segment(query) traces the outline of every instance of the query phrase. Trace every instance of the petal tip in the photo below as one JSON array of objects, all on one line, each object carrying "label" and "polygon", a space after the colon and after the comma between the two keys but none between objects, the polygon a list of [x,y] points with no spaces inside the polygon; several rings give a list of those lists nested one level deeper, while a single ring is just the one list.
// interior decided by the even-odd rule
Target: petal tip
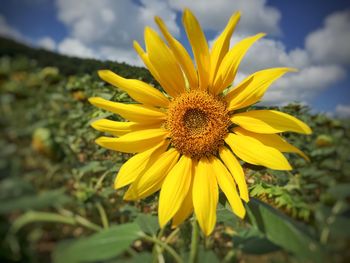
[{"label": "petal tip", "polygon": [[239,213],[235,213],[240,219],[244,219],[244,218],[246,214],[246,210],[245,209],[241,210]]},{"label": "petal tip", "polygon": [[96,121],[91,122],[89,125],[93,128],[97,130],[98,130],[98,126],[100,125],[98,125],[100,122],[100,120],[96,120]]},{"label": "petal tip", "polygon": [[158,24],[162,24],[162,20],[159,16],[155,16],[154,19],[158,26],[160,25]]},{"label": "petal tip", "polygon": [[266,36],[267,34],[263,32],[259,33],[255,36],[259,39]]},{"label": "petal tip", "polygon": [[286,68],[286,71],[289,72],[296,72],[294,73],[299,72],[299,69],[295,68],[294,68]]},{"label": "petal tip", "polygon": [[104,80],[105,80],[106,75],[111,73],[111,71],[109,70],[103,69],[105,70],[98,70],[97,73],[100,78]]},{"label": "petal tip", "polygon": [[93,105],[94,105],[102,98],[96,97],[91,97],[89,98],[88,99],[89,103]]},{"label": "petal tip", "polygon": [[241,199],[246,203],[248,203],[250,200],[248,195],[246,196],[241,196]]},{"label": "petal tip", "polygon": [[158,215],[158,219],[159,225],[161,229],[165,227],[168,222],[169,221],[164,220],[160,215]]},{"label": "petal tip", "polygon": [[95,143],[98,145],[103,147],[105,144],[106,140],[110,139],[111,138],[107,137],[102,136],[100,137],[96,139],[95,138]]}]

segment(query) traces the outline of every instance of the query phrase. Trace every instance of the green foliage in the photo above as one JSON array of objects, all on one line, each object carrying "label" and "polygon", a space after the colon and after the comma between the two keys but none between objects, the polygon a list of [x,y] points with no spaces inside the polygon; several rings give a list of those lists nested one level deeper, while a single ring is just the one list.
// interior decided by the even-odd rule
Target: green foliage
[{"label": "green foliage", "polygon": [[113,226],[109,228],[91,236],[73,241],[66,242],[59,245],[54,252],[53,257],[53,262],[58,263],[70,263],[89,262],[93,262],[110,259],[117,256],[128,248],[134,240],[140,237],[140,229],[137,224],[133,223]]},{"label": "green foliage", "polygon": [[325,257],[321,246],[311,236],[307,228],[293,221],[289,218],[267,205],[257,200],[253,199],[248,203],[249,211],[248,209],[249,218],[254,226],[264,234],[268,240],[275,244],[280,246],[286,250],[292,252],[302,258],[312,260],[319,263]]},{"label": "green foliage", "polygon": [[61,190],[54,190],[52,191],[48,191],[41,193],[37,195],[26,195],[13,199],[12,198],[8,200],[6,199],[0,201],[0,214],[4,214],[13,211],[19,210],[38,209],[49,207],[53,205],[62,205],[70,201],[70,198]]},{"label": "green foliage", "polygon": [[[166,262],[173,262],[188,258],[191,235],[191,225],[188,220],[178,229],[159,229],[157,214],[157,197],[151,197],[138,202],[127,203],[122,200],[123,190],[117,191],[113,190],[113,180],[121,165],[130,155],[111,152],[96,146],[94,141],[100,134],[90,127],[91,121],[100,118],[120,119],[119,117],[93,107],[86,100],[92,96],[99,96],[116,101],[131,102],[130,98],[118,89],[107,85],[96,78],[92,71],[103,68],[110,68],[123,75],[152,82],[147,71],[120,64],[113,64],[96,61],[75,59],[18,46],[18,54],[25,55],[31,59],[5,51],[11,47],[10,42],[0,50],[8,55],[0,58],[0,233],[4,238],[0,245],[0,262],[149,262],[157,258]],[[200,237],[198,262],[262,262],[328,261],[341,262],[350,257],[348,249],[350,234],[349,216],[350,176],[350,120],[336,120],[321,114],[312,114],[307,107],[291,104],[279,110],[294,115],[307,122],[313,130],[311,137],[286,133],[285,138],[305,152],[312,161],[307,162],[291,153],[288,158],[293,166],[293,172],[274,171],[260,167],[244,164],[250,195],[254,197],[247,205],[249,213],[245,221],[235,218],[223,198],[217,212],[217,226],[212,236],[208,238]]]}]

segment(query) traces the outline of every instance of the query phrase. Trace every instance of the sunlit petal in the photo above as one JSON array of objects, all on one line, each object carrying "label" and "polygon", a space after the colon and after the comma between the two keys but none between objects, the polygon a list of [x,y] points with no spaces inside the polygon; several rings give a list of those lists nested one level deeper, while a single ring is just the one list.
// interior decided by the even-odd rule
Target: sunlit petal
[{"label": "sunlit petal", "polygon": [[207,90],[208,86],[210,70],[210,57],[208,45],[204,34],[197,20],[190,10],[186,9],[185,8],[182,20],[190,43],[192,48],[197,67],[199,80],[199,88],[203,90]]},{"label": "sunlit petal", "polygon": [[173,148],[165,152],[160,156],[158,158],[143,174],[137,178],[129,188],[124,197],[125,200],[135,200],[143,198],[148,196],[152,194],[160,189],[165,178],[169,172],[174,166],[177,162],[179,158],[180,154]]},{"label": "sunlit petal", "polygon": [[198,222],[204,234],[208,236],[213,230],[215,226],[216,220],[216,210],[218,199],[218,188],[217,184],[216,177],[211,168],[211,162],[205,158],[200,159],[196,168],[194,177],[193,186],[193,193],[192,191],[194,209]]},{"label": "sunlit petal", "polygon": [[127,153],[135,153],[144,151],[149,149],[165,140],[169,133],[169,132],[163,129],[150,129],[146,130],[142,130],[129,133],[118,138],[110,137],[105,137],[103,136],[98,138],[95,142],[99,145],[110,150],[119,151]]},{"label": "sunlit petal", "polygon": [[292,116],[288,114],[281,112],[273,110],[255,110],[251,111],[235,114],[231,117],[231,121],[236,124],[247,130],[252,131],[258,133],[267,133],[265,134],[278,133],[288,131],[306,134],[310,134],[311,130],[309,126],[303,122]]},{"label": "sunlit petal", "polygon": [[249,196],[247,184],[246,184],[244,172],[239,162],[229,149],[225,147],[221,147],[219,151],[219,154],[221,159],[225,165],[229,170],[238,186],[240,194],[240,196],[244,201],[248,202],[249,200]]},{"label": "sunlit petal", "polygon": [[218,158],[213,157],[211,163],[211,168],[213,173],[215,173],[217,182],[221,190],[223,191],[229,202],[233,212],[239,217],[242,218],[244,217],[246,212],[243,204],[237,192],[236,186],[234,181],[230,173]]},{"label": "sunlit petal", "polygon": [[225,99],[228,103],[228,109],[233,110],[240,109],[251,105],[258,102],[263,96],[272,83],[282,76],[286,73],[296,71],[295,69],[289,68],[272,68],[259,71],[249,76],[241,82],[233,89],[226,95]]},{"label": "sunlit petal", "polygon": [[176,40],[170,33],[162,20],[158,17],[156,17],[155,20],[161,31],[168,43],[170,47],[176,58],[181,66],[181,67],[184,72],[189,83],[189,88],[193,89],[198,87],[198,80],[197,73],[195,69],[194,65],[190,56],[186,50],[179,41]]},{"label": "sunlit petal", "polygon": [[276,149],[272,147],[267,146],[263,144],[258,140],[252,137],[239,134],[235,134],[229,133],[225,139],[225,141],[230,147],[235,154],[244,161],[256,165],[261,165],[272,169],[281,170],[291,170],[292,168],[286,159],[281,152]]},{"label": "sunlit petal", "polygon": [[280,136],[276,134],[263,134],[251,132],[244,129],[240,127],[236,127],[234,130],[235,133],[249,136],[253,137],[263,143],[264,145],[272,147],[277,149],[282,152],[297,153],[307,161],[311,161],[310,160],[301,150],[294,146],[290,144],[284,139]]},{"label": "sunlit petal", "polygon": [[186,197],[191,185],[191,181],[192,159],[184,155],[180,159],[167,175],[164,181],[160,192],[159,203],[159,223],[161,228],[165,226],[180,208],[183,202]]},{"label": "sunlit petal", "polygon": [[126,79],[116,74],[109,70],[99,70],[98,73],[99,77],[112,85],[113,85],[123,90],[129,94],[134,100],[140,103],[151,106],[156,106],[167,107],[170,101],[158,90],[148,84],[143,82],[139,80],[131,79]]},{"label": "sunlit petal", "polygon": [[146,170],[149,165],[153,164],[159,157],[165,151],[169,144],[167,141],[163,141],[158,145],[146,151],[137,154],[132,157],[126,162],[122,165],[116,177],[114,184],[114,189],[118,189],[127,185],[131,183]]}]

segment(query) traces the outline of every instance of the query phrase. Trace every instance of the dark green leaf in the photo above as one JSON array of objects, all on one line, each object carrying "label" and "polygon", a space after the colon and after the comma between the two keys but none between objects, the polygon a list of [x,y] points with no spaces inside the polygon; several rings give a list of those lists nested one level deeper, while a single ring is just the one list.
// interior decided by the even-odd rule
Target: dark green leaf
[{"label": "dark green leaf", "polygon": [[139,214],[135,221],[140,227],[143,232],[153,235],[156,235],[159,228],[158,219],[158,217],[147,214]]},{"label": "dark green leaf", "polygon": [[263,233],[265,234],[266,238],[275,244],[284,248],[284,249],[293,253],[297,256],[318,262],[325,260],[325,256],[323,251],[321,245],[308,234],[307,233],[307,229],[303,227],[270,206],[256,199],[252,198],[248,205],[249,218],[254,225]]},{"label": "dark green leaf", "polygon": [[24,196],[9,200],[2,200],[0,203],[0,214],[2,214],[17,210],[39,209],[62,204],[69,202],[70,198],[64,194],[64,191],[60,190],[56,190],[54,191],[49,191],[41,193],[37,195],[31,196]]},{"label": "dark green leaf", "polygon": [[338,199],[342,199],[346,198],[350,196],[350,183],[344,183],[342,184],[338,184],[331,187],[330,188],[328,191],[331,195]]},{"label": "dark green leaf", "polygon": [[234,247],[237,247],[241,249],[244,253],[253,254],[264,254],[273,252],[279,250],[280,248],[267,239],[263,234],[256,229],[254,228],[250,228],[239,232],[238,235],[234,235],[233,237]]},{"label": "dark green leaf", "polygon": [[131,245],[134,240],[138,238],[141,230],[137,224],[133,223],[127,223],[129,224],[116,225],[88,237],[79,239],[75,241],[65,242],[58,245],[53,254],[53,261],[56,263],[67,263],[90,262],[107,260],[117,256],[126,250]]}]

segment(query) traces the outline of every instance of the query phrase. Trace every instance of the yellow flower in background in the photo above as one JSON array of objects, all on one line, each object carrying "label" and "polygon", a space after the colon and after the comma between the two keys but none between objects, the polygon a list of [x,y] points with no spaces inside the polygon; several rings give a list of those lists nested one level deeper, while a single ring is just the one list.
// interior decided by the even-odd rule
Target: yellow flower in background
[{"label": "yellow flower in background", "polygon": [[236,86],[231,88],[241,60],[252,44],[265,35],[259,34],[242,40],[230,49],[229,44],[231,36],[240,18],[240,13],[233,14],[224,30],[209,50],[205,36],[198,22],[192,13],[186,9],[183,15],[183,22],[193,53],[195,63],[182,45],[171,35],[161,19],[156,16],[156,22],[167,43],[151,28],[145,28],[145,51],[138,43],[134,42],[135,49],[151,73],[161,86],[164,92],[158,90],[146,83],[133,79],[126,79],[108,70],[102,70],[98,72],[102,79],[128,93],[139,104],[127,104],[110,101],[96,97],[89,100],[93,105],[119,115],[129,122],[119,122],[103,119],[93,122],[92,126],[97,130],[110,133],[116,137],[100,137],[95,142],[106,148],[127,153],[136,153],[120,169],[115,181],[115,189],[130,185],[124,197],[125,200],[137,200],[148,196],[160,190],[159,203],[159,223],[162,228],[172,219],[172,226],[178,226],[194,212],[201,228],[206,235],[210,234],[215,227],[219,188],[225,194],[235,214],[241,218],[245,217],[245,210],[242,200],[249,202],[248,192],[243,170],[237,157],[245,162],[278,170],[291,170],[292,168],[282,152],[296,153],[307,159],[304,153],[284,140],[277,134],[287,131],[310,134],[311,130],[306,124],[292,116],[275,110],[258,110],[244,111],[247,107],[260,101],[268,87],[276,80],[286,73],[295,70],[288,68],[272,68],[259,71],[249,76]]}]

